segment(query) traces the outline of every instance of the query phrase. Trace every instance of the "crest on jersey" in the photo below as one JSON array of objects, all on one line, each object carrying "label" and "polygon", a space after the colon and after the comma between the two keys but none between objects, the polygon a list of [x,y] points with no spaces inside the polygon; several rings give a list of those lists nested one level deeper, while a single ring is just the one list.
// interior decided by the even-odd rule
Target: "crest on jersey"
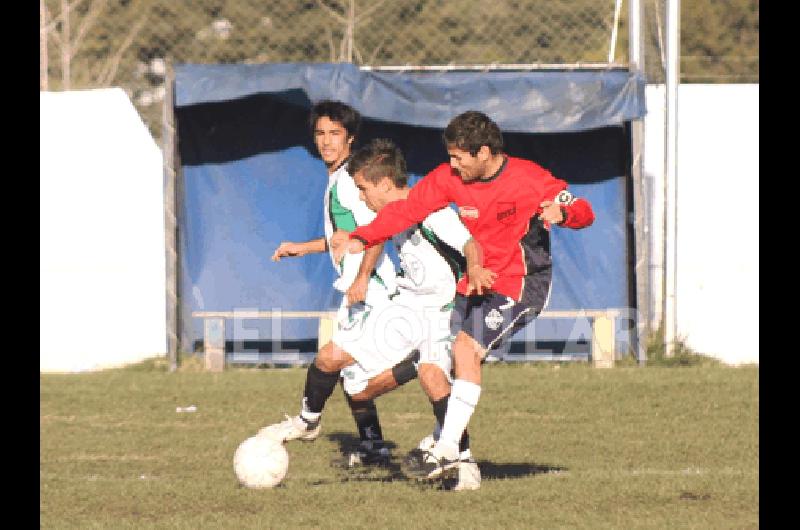
[{"label": "crest on jersey", "polygon": [[496,217],[498,221],[507,224],[513,223],[516,217],[516,211],[517,211],[515,202],[497,202],[497,213]]},{"label": "crest on jersey", "polygon": [[425,277],[425,268],[423,262],[413,254],[409,253],[403,253],[400,257],[400,264],[403,272],[403,276],[409,278],[416,286],[420,286],[423,282]]},{"label": "crest on jersey", "polygon": [[493,308],[485,317],[485,323],[488,328],[492,330],[497,330],[502,324],[504,320],[503,316],[498,310]]}]

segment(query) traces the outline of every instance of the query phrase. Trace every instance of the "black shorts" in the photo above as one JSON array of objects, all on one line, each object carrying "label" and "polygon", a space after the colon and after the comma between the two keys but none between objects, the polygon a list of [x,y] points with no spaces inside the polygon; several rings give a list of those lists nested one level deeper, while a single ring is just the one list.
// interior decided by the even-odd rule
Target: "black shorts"
[{"label": "black shorts", "polygon": [[519,330],[536,318],[542,308],[515,301],[507,296],[492,292],[484,295],[473,295],[466,297],[460,294],[456,294],[454,308],[451,315],[450,326],[452,336],[456,336],[459,331],[463,331],[469,335],[488,351],[499,348]]}]

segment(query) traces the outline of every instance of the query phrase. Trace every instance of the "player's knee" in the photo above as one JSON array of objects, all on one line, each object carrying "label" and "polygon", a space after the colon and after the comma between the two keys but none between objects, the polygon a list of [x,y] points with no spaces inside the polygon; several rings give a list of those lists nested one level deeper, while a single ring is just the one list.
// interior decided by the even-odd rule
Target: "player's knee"
[{"label": "player's knee", "polygon": [[478,362],[485,356],[486,351],[474,338],[462,331],[458,333],[453,344],[453,353],[454,357]]},{"label": "player's knee", "polygon": [[453,354],[455,378],[467,380],[476,384],[480,384],[481,378],[481,362],[485,353],[483,347],[476,341],[466,333],[461,332],[454,341]]},{"label": "player's knee", "polygon": [[315,358],[314,363],[322,372],[335,372],[341,370],[347,363],[342,351],[331,342],[329,342],[320,350]]}]

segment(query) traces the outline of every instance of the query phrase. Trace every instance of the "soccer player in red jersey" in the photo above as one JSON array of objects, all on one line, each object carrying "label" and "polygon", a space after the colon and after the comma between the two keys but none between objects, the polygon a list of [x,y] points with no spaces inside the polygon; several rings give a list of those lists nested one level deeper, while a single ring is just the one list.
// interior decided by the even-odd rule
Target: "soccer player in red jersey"
[{"label": "soccer player in red jersey", "polygon": [[458,444],[481,395],[481,365],[488,352],[499,347],[543,310],[549,298],[552,268],[549,231],[553,225],[577,229],[591,225],[595,216],[588,201],[574,196],[567,189],[567,184],[534,162],[504,154],[501,129],[486,115],[475,110],[457,115],[446,127],[443,136],[450,164],[441,164],[413,186],[407,198],[387,204],[372,222],[353,231],[347,240],[331,241],[336,255],[360,252],[423,220],[429,214],[454,202],[462,221],[483,250],[483,265],[474,269],[459,280],[451,324],[455,377],[439,441],[407,471],[417,478],[432,479],[458,466]]}]

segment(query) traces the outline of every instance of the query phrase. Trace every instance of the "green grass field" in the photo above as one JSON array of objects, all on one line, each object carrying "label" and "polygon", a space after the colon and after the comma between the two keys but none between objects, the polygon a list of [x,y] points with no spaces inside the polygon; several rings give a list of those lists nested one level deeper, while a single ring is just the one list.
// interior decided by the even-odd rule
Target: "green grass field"
[{"label": "green grass field", "polygon": [[[305,369],[234,369],[218,374],[184,370],[167,374],[161,361],[97,373],[40,376],[40,524],[42,528],[501,528],[757,528],[759,524],[759,374],[757,366],[733,368],[710,363],[687,366],[622,366],[602,371],[585,364],[526,363],[485,365],[482,398],[470,425],[473,451],[483,473],[483,487],[476,492],[451,492],[404,479],[396,468],[362,473],[338,471],[329,462],[358,437],[339,388],[332,397],[323,418],[323,434],[315,443],[289,442],[290,468],[283,485],[271,490],[248,490],[237,485],[231,458],[238,444],[263,426],[297,413],[305,376]],[[399,461],[433,425],[432,409],[415,381],[377,400],[385,437],[396,445],[394,458]],[[176,413],[176,406],[197,405],[195,413]]]}]

